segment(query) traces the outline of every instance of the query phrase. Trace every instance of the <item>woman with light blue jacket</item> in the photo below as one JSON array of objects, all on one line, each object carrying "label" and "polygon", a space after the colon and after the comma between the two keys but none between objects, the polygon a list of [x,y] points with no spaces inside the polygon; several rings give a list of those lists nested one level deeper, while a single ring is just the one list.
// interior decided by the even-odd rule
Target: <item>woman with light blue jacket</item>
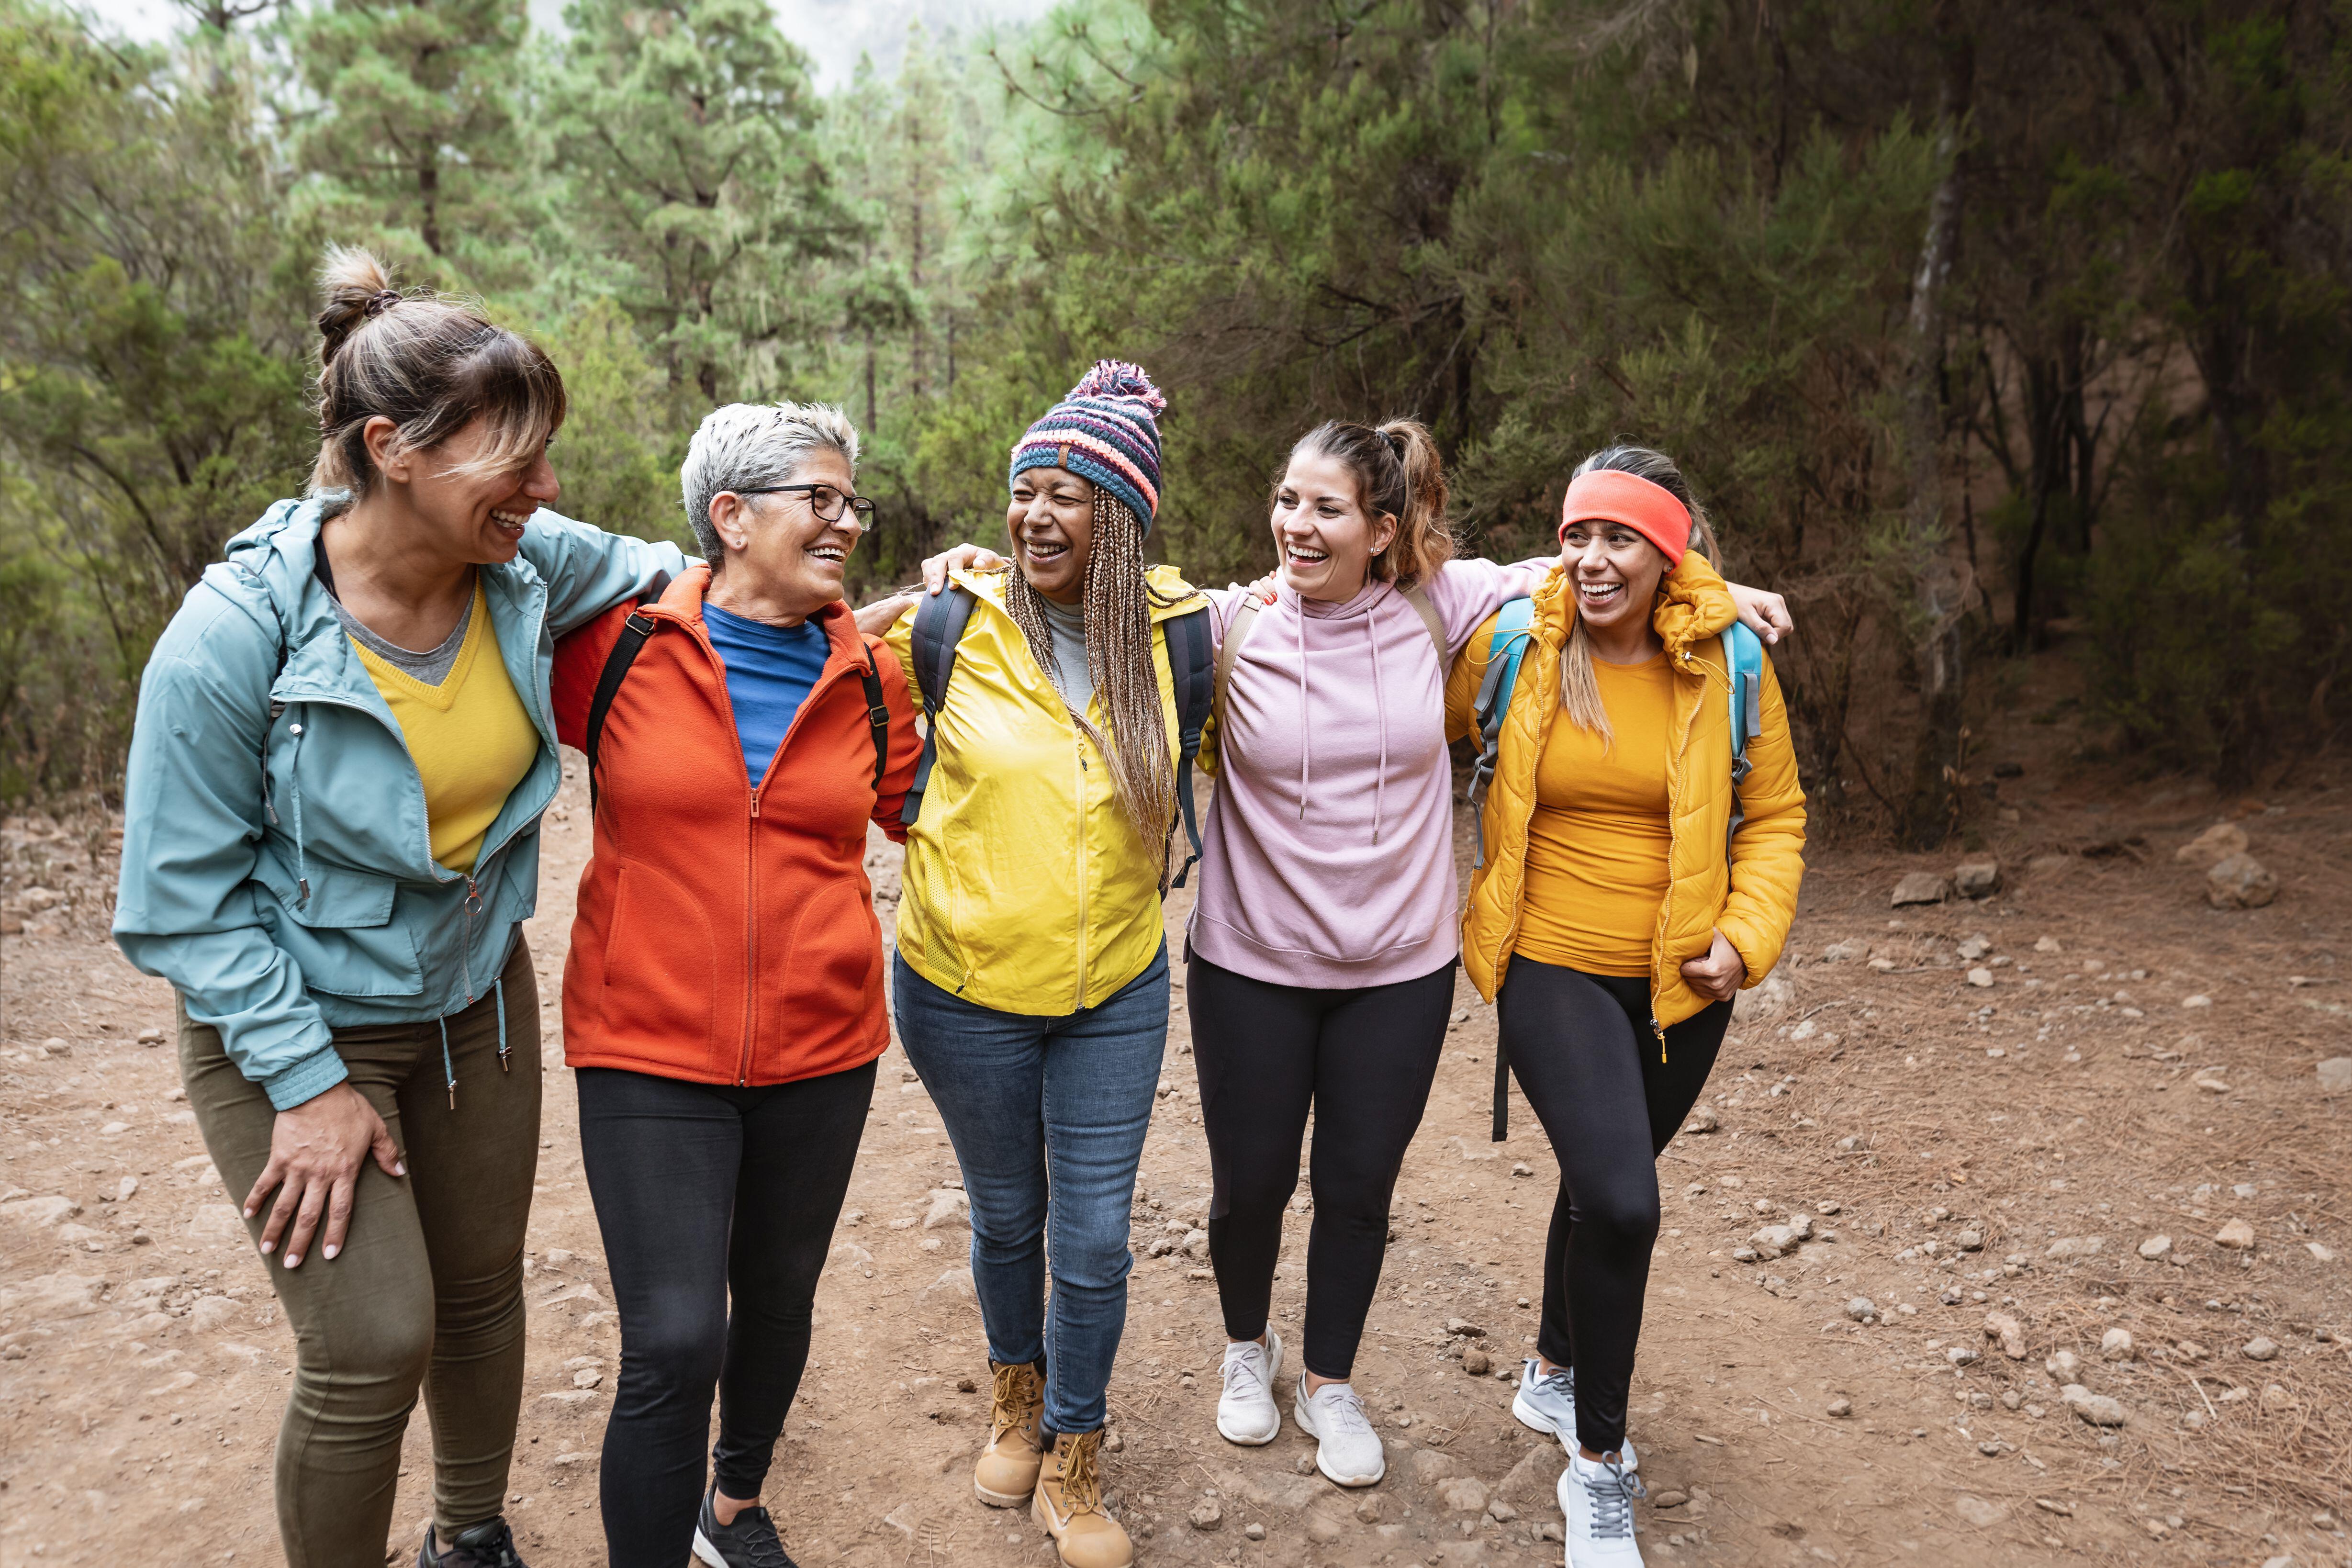
[{"label": "woman with light blue jacket", "polygon": [[127,777],[117,942],[136,966],[172,980],[181,998],[181,1071],[208,1150],[244,1212],[298,1341],[298,1369],[277,1447],[276,1499],[285,1555],[295,1568],[383,1564],[406,1420],[423,1384],[435,1440],[434,1516],[417,1561],[425,1568],[520,1568],[502,1508],[524,1374],[522,1250],[538,1150],[541,1064],[537,989],[518,928],[535,905],[540,819],[562,777],[549,700],[554,636],[647,590],[684,563],[677,548],[608,534],[541,510],[559,492],[544,450],[565,412],[561,377],[542,352],[460,303],[397,292],[372,257],[331,250],[322,314],[321,449],[308,500],[274,505],[191,590],[144,671]]}]

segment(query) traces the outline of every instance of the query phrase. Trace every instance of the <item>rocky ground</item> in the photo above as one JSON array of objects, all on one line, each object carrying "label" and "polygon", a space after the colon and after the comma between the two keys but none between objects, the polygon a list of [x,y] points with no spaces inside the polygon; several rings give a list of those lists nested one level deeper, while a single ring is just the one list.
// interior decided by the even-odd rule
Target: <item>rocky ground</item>
[{"label": "rocky ground", "polygon": [[[1998,787],[2001,818],[1975,852],[1917,858],[1837,849],[1816,855],[1788,963],[1745,1001],[1706,1101],[1659,1167],[1666,1206],[1631,1428],[1652,1493],[1639,1518],[1651,1563],[2345,1563],[2352,1459],[2351,970],[2340,950],[2352,901],[2352,794],[2317,766],[2260,802],[2105,776],[2062,786],[2038,759]],[[292,1343],[175,1086],[167,986],[135,973],[102,938],[114,837],[98,817],[6,821],[0,1175],[0,1563],[185,1564],[276,1561],[268,1463]],[[1494,1018],[1465,984],[1435,1097],[1400,1183],[1390,1261],[1357,1376],[1391,1448],[1386,1483],[1345,1494],[1313,1474],[1306,1439],[1236,1449],[1212,1425],[1222,1338],[1205,1254],[1206,1159],[1181,1016],[1139,1193],[1129,1326],[1113,1392],[1112,1489],[1149,1564],[1556,1563],[1558,1445],[1513,1423],[1507,1378],[1531,1342],[1554,1162],[1523,1102],[1506,1144],[1486,1141]],[[968,1486],[989,1386],[952,1158],[934,1109],[894,1047],[818,1305],[814,1358],[768,1494],[803,1565],[1050,1564],[1052,1551],[1025,1516],[980,1507]],[[619,1342],[577,1150],[573,1089],[553,1071],[530,1257],[530,1377],[509,1511],[534,1564],[597,1563],[597,1457]],[[561,954],[588,829],[576,782],[550,826],[541,910],[532,928],[554,1065]],[[2222,910],[2181,848],[2221,824],[2267,869],[2274,901]],[[1982,896],[1893,907],[1899,879],[1992,859],[2000,881]],[[426,1435],[413,1430],[391,1560],[409,1560],[425,1516]],[[1307,1217],[1302,1193],[1276,1302],[1296,1322]],[[895,900],[896,851],[872,857],[885,916]],[[2232,862],[2222,882],[2259,900],[2261,879]]]}]

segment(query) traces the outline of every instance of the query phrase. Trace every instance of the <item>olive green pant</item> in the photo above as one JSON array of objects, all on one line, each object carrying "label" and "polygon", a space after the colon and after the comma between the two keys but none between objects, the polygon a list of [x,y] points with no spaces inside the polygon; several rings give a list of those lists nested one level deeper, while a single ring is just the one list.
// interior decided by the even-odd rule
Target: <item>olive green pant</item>
[{"label": "olive green pant", "polygon": [[[289,1568],[383,1568],[405,1428],[422,1383],[434,1439],[433,1515],[441,1538],[500,1514],[515,1439],[526,1357],[523,1248],[538,1153],[541,1083],[538,987],[520,934],[496,992],[442,1021],[335,1030],[334,1043],[357,1089],[383,1118],[409,1173],[394,1179],[370,1159],[362,1165],[344,1249],[330,1261],[315,1237],[299,1268],[282,1267],[283,1247],[262,1262],[297,1339],[297,1367],[275,1454],[275,1496],[283,1547]],[[215,1028],[192,1024],[180,1008],[179,1055],[189,1103],[230,1197],[240,1204],[268,1163],[275,1112],[264,1091],[229,1063]],[[442,1023],[457,1082],[453,1110],[443,1056]],[[269,1207],[247,1222],[257,1244]],[[499,1060],[501,1002],[509,1060]]]}]

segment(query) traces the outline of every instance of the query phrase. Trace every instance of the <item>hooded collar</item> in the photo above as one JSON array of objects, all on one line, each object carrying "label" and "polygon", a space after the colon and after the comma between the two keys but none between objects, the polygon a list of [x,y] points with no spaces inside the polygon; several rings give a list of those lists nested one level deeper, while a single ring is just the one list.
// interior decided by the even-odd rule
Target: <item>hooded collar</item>
[{"label": "hooded collar", "polygon": [[[1701,553],[1693,550],[1663,578],[1661,597],[1651,619],[1673,668],[1684,668],[1695,645],[1720,635],[1737,617],[1737,610],[1724,580]],[[1554,647],[1564,647],[1577,613],[1571,581],[1566,569],[1555,563],[1533,595],[1538,631]]]}]

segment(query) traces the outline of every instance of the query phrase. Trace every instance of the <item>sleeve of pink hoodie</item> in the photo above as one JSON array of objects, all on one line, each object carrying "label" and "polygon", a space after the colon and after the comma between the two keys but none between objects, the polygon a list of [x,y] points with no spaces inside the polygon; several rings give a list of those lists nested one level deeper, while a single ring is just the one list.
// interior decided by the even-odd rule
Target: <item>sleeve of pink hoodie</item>
[{"label": "sleeve of pink hoodie", "polygon": [[1508,599],[1533,593],[1554,559],[1543,556],[1507,566],[1480,558],[1449,560],[1430,585],[1429,597],[1446,632],[1449,658],[1457,657],[1479,626]]}]

